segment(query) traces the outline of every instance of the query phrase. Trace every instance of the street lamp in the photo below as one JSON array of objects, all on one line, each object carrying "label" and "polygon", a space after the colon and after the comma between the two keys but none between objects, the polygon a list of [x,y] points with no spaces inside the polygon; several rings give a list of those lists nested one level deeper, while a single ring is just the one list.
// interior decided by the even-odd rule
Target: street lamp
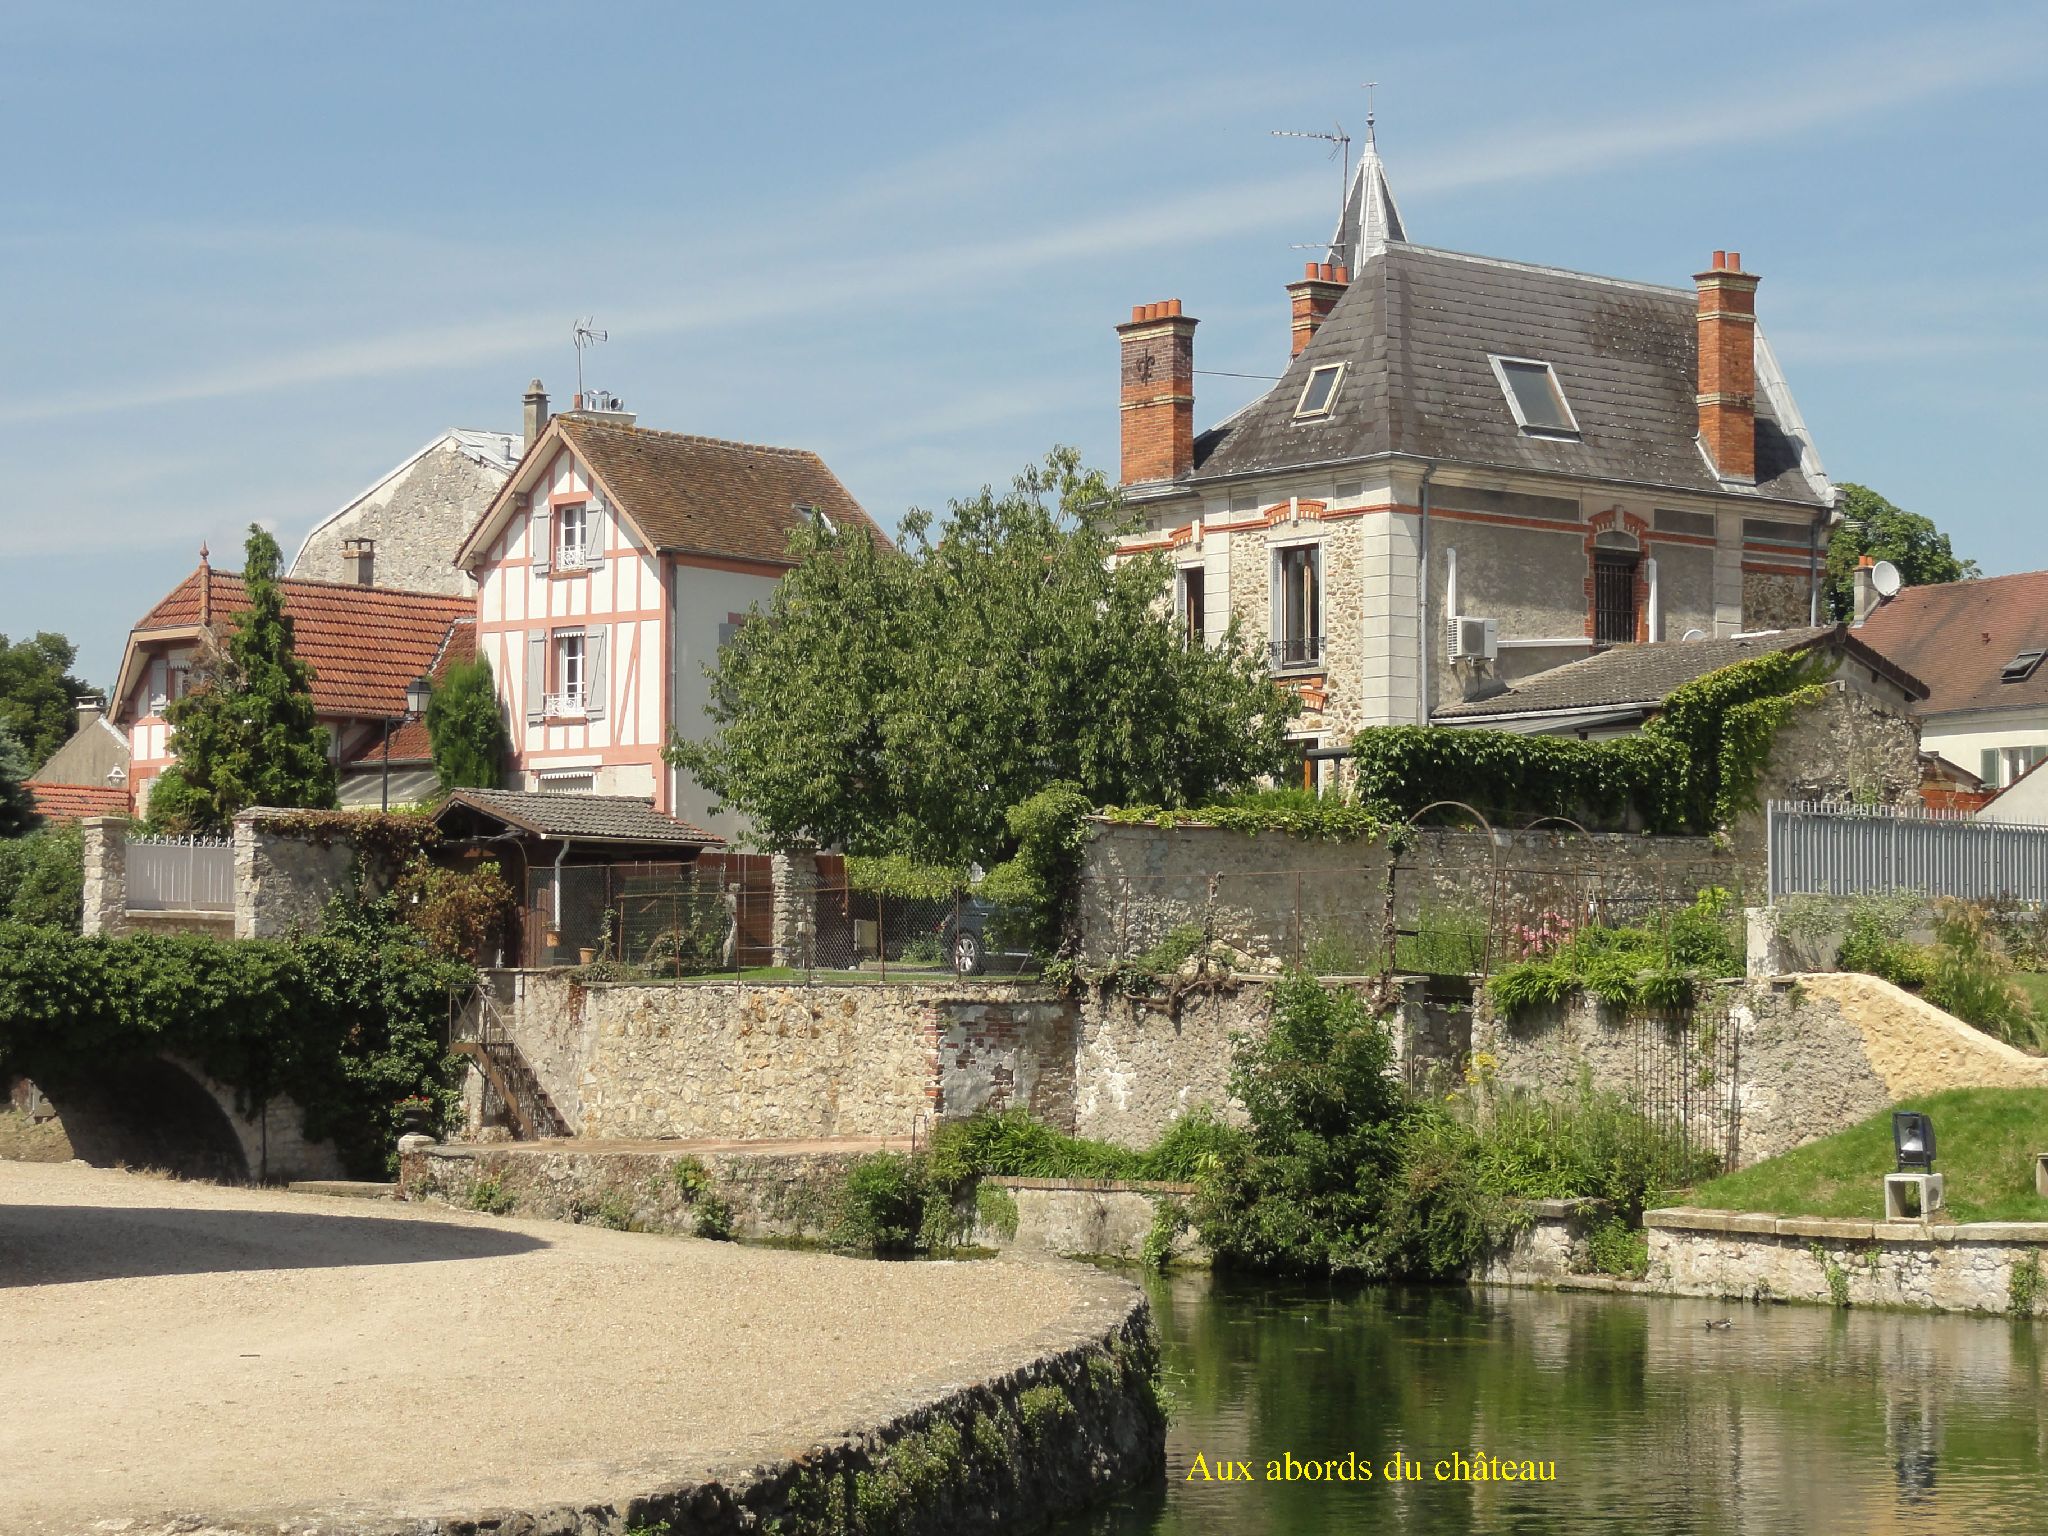
[{"label": "street lamp", "polygon": [[1922,1112],[1901,1111],[1893,1113],[1893,1133],[1898,1171],[1903,1172],[1914,1169],[1931,1174],[1936,1150],[1936,1138],[1931,1118]]},{"label": "street lamp", "polygon": [[423,674],[408,684],[405,693],[405,713],[399,717],[387,717],[384,722],[382,781],[380,796],[380,810],[389,811],[390,746],[391,737],[400,725],[424,715],[431,697],[432,681]]}]

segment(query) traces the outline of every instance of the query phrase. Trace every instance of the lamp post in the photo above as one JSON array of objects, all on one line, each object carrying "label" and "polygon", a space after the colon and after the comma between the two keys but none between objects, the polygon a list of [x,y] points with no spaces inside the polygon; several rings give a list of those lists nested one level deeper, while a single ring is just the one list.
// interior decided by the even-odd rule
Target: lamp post
[{"label": "lamp post", "polygon": [[382,781],[380,796],[380,810],[389,810],[390,751],[391,737],[400,725],[423,716],[430,700],[432,689],[431,680],[423,674],[407,685],[405,696],[405,713],[399,717],[387,717],[384,722]]}]

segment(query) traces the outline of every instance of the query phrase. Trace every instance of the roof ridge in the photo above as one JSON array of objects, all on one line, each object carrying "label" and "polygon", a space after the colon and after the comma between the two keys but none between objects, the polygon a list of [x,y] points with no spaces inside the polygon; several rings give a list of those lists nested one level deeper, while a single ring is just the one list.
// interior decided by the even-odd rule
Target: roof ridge
[{"label": "roof ridge", "polygon": [[[366,586],[359,583],[318,578],[278,577],[275,582],[281,587],[331,589],[364,595],[412,600],[427,600],[439,603],[459,605],[466,611],[474,607],[475,597],[397,588]],[[246,580],[241,572],[217,572],[216,576],[232,579],[246,588]]]},{"label": "roof ridge", "polygon": [[624,423],[598,421],[590,418],[564,415],[560,419],[565,427],[599,429],[664,438],[714,447],[738,449],[753,452],[778,454],[822,460],[816,450],[734,440]]},{"label": "roof ridge", "polygon": [[1511,270],[1574,278],[1605,285],[1669,296],[1695,298],[1693,289],[1616,277],[1553,265],[1528,262],[1399,241],[1402,248],[1424,254]]}]

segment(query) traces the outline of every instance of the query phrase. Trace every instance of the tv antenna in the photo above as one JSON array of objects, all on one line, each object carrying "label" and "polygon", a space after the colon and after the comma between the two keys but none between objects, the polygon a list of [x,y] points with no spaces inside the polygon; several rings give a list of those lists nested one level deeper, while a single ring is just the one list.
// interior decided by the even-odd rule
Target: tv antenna
[{"label": "tv antenna", "polygon": [[[1271,130],[1271,136],[1324,141],[1331,145],[1330,158],[1340,158],[1339,211],[1339,224],[1341,228],[1350,179],[1348,153],[1352,138],[1339,123],[1333,123],[1332,131]],[[1291,249],[1328,249],[1329,241],[1308,243],[1293,243]]]},{"label": "tv antenna", "polygon": [[577,395],[584,394],[584,372],[583,367],[585,354],[590,347],[608,340],[608,331],[595,328],[594,315],[572,322],[572,338],[577,354]]}]

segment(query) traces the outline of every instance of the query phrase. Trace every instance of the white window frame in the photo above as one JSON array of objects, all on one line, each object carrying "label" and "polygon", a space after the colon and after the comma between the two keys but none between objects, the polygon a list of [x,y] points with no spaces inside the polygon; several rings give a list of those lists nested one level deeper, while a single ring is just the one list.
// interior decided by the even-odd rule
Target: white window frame
[{"label": "white window frame", "polygon": [[[548,694],[546,714],[552,717],[585,717],[588,713],[588,649],[586,632],[580,629],[556,631],[550,638],[550,665],[553,690]],[[572,658],[575,676],[573,688],[570,677]]]},{"label": "white window frame", "polygon": [[[1519,430],[1532,435],[1559,438],[1581,436],[1576,416],[1554,366],[1546,360],[1503,355],[1488,354],[1497,380]],[[1559,408],[1568,425],[1563,427],[1532,423],[1525,417],[1519,399],[1508,375],[1509,365],[1543,370]]]},{"label": "white window frame", "polygon": [[[563,504],[556,509],[555,566],[558,570],[584,570],[592,567],[590,552],[592,547],[591,532],[592,508],[588,501]],[[573,542],[568,537],[572,521],[578,535]]]},{"label": "white window frame", "polygon": [[[1342,388],[1348,363],[1340,362],[1333,364],[1320,364],[1312,367],[1299,396],[1294,414],[1294,420],[1316,420],[1328,417],[1332,412]],[[1329,372],[1335,375],[1322,405],[1314,409],[1308,408],[1307,400],[1319,377]]]}]

